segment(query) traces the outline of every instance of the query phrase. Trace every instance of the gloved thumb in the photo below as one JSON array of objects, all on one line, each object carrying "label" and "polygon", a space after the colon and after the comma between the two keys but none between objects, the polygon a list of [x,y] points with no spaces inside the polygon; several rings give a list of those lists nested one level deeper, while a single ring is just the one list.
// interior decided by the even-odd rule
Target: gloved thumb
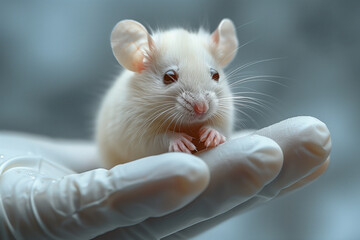
[{"label": "gloved thumb", "polygon": [[[117,228],[138,223],[150,217],[158,217],[179,209],[197,197],[207,186],[209,179],[209,171],[207,165],[200,159],[192,155],[177,153],[171,153],[146,158],[114,167],[110,170],[98,169],[79,174],[70,174],[58,178],[59,169],[54,165],[39,163],[46,160],[40,159],[17,159],[12,167],[0,172],[0,182],[5,183],[0,185],[0,193],[4,217],[6,220],[5,231],[17,239],[89,239]],[[42,166],[51,166],[54,168],[44,170]]]}]

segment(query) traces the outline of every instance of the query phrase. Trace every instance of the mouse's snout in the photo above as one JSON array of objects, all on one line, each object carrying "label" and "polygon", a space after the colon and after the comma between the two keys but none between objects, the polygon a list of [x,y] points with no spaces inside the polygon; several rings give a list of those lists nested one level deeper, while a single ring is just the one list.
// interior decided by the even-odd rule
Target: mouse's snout
[{"label": "mouse's snout", "polygon": [[202,121],[209,117],[213,113],[215,101],[214,102],[215,97],[215,93],[207,91],[192,92],[188,91],[184,91],[178,96],[177,100],[182,109],[186,110],[186,112],[192,120],[190,121],[197,121],[201,120]]},{"label": "mouse's snout", "polygon": [[195,102],[193,106],[194,112],[199,115],[204,114],[208,111],[209,107],[208,102],[206,101],[197,101],[199,102]]}]

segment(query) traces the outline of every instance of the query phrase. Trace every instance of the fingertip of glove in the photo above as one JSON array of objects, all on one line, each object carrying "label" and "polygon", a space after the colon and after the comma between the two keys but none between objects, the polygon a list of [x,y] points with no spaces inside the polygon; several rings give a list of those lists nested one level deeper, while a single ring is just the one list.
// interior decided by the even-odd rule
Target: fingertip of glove
[{"label": "fingertip of glove", "polygon": [[282,166],[283,162],[283,154],[282,150],[278,144],[273,140],[269,138],[263,136],[257,135],[250,136],[257,141],[254,145],[257,146],[252,154],[253,157],[267,165],[267,167],[271,169],[274,172],[278,173],[280,170]]},{"label": "fingertip of glove", "polygon": [[249,137],[249,143],[251,144],[252,148],[248,155],[248,158],[256,169],[256,171],[261,171],[261,175],[263,178],[262,183],[265,184],[274,179],[279,173],[282,167],[283,163],[283,153],[279,145],[273,140],[269,138],[263,136],[257,135],[253,135]]},{"label": "fingertip of glove", "polygon": [[196,194],[202,192],[207,186],[209,182],[210,176],[210,172],[208,167],[205,162],[196,156],[184,153],[168,153],[161,155],[167,159],[167,169],[173,173],[168,177],[172,178],[171,183],[175,185],[173,187],[185,195],[190,194]]},{"label": "fingertip of glove", "polygon": [[[229,186],[234,186],[229,188],[233,189],[240,196],[251,196],[259,191],[266,184],[274,179],[279,173],[282,167],[283,161],[283,154],[281,149],[277,143],[269,138],[257,135],[252,135],[231,140],[213,149],[212,152],[202,154],[202,157],[212,165],[211,169],[213,169],[211,179],[221,178],[226,179],[223,184]],[[226,176],[222,175],[226,172]]]},{"label": "fingertip of glove", "polygon": [[330,132],[325,123],[315,118],[313,118],[313,127],[312,125],[314,135],[316,136],[317,142],[314,144],[312,149],[309,149],[321,158],[325,160],[327,160],[326,159],[330,153],[332,145]]},{"label": "fingertip of glove", "polygon": [[299,138],[298,138],[308,154],[314,156],[313,160],[319,160],[319,165],[326,160],[330,153],[332,144],[331,143],[331,139],[330,132],[325,123],[316,118],[308,116],[299,117],[295,118],[298,131]]},{"label": "fingertip of glove", "polygon": [[144,211],[150,216],[156,217],[165,215],[186,205],[200,194],[207,186],[209,182],[210,175],[208,167],[201,159],[192,155],[183,153],[166,153],[164,154],[151,156],[117,166],[111,169],[111,185],[113,185],[115,190],[111,201],[116,209],[121,208],[130,202],[130,206],[142,206]]},{"label": "fingertip of glove", "polygon": [[273,139],[280,145],[284,153],[289,158],[291,154],[295,158],[307,159],[312,162],[311,165],[318,165],[325,161],[331,150],[331,139],[329,130],[323,122],[316,118],[309,116],[300,116],[296,117],[290,118],[256,132],[256,133]]}]

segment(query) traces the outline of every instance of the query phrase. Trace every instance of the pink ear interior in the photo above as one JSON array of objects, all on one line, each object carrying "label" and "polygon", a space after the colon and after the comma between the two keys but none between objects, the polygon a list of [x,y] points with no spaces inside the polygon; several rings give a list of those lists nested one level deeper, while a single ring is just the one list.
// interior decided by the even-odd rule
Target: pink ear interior
[{"label": "pink ear interior", "polygon": [[111,44],[113,51],[114,55],[120,64],[125,68],[131,71],[136,72],[140,72],[144,70],[146,66],[144,61],[147,59],[146,54],[154,51],[155,47],[153,40],[143,25],[133,20],[123,20],[116,25],[111,35]]},{"label": "pink ear interior", "polygon": [[[144,51],[139,50],[136,54],[138,56],[134,57],[133,62],[135,72],[141,73],[146,67],[145,61],[146,59]],[[147,33],[147,41],[149,53],[155,51],[155,44],[153,39],[150,34]],[[137,47],[137,48],[141,49],[138,47]]]},{"label": "pink ear interior", "polygon": [[215,31],[211,35],[211,42],[210,44],[211,50],[219,64],[224,67],[233,59],[236,54],[237,49],[238,45],[238,40],[237,40],[235,28],[231,20],[227,19],[223,19],[220,23]]},{"label": "pink ear interior", "polygon": [[134,71],[139,73],[145,69],[144,58],[143,54],[141,53],[140,52],[136,58],[134,56],[134,61],[133,63],[134,67]]},{"label": "pink ear interior", "polygon": [[217,45],[219,42],[219,30],[217,29],[211,34],[211,38],[213,42]]}]

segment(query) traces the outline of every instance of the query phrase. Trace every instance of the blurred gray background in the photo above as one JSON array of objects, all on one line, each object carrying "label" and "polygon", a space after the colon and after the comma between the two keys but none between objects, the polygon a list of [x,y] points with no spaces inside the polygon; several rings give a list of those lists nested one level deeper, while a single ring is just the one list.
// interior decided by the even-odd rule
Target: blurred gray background
[{"label": "blurred gray background", "polygon": [[299,115],[311,115],[325,122],[331,131],[333,143],[332,160],[328,171],[312,185],[230,220],[198,237],[227,240],[234,239],[327,239],[360,239],[360,177],[358,173],[360,166],[359,156],[360,88],[360,1],[305,0],[301,1],[276,0],[272,1],[225,1],[221,0],[177,1],[72,1],[0,1],[0,130],[10,130],[28,132],[62,138],[91,138],[94,115],[101,96],[121,68],[112,55],[109,40],[111,30],[118,21],[127,18],[138,20],[146,26],[164,28],[179,26],[196,29],[201,25],[213,31],[223,17],[234,20],[241,45],[254,40],[241,49],[228,71],[252,61],[279,57],[284,59],[263,62],[243,70],[245,74],[260,75],[264,74],[285,77],[271,79],[280,84],[258,81],[247,86],[272,97],[260,96],[269,106],[260,109],[262,114],[247,110],[251,118],[240,116],[243,125],[250,128],[266,126],[286,118]]}]

